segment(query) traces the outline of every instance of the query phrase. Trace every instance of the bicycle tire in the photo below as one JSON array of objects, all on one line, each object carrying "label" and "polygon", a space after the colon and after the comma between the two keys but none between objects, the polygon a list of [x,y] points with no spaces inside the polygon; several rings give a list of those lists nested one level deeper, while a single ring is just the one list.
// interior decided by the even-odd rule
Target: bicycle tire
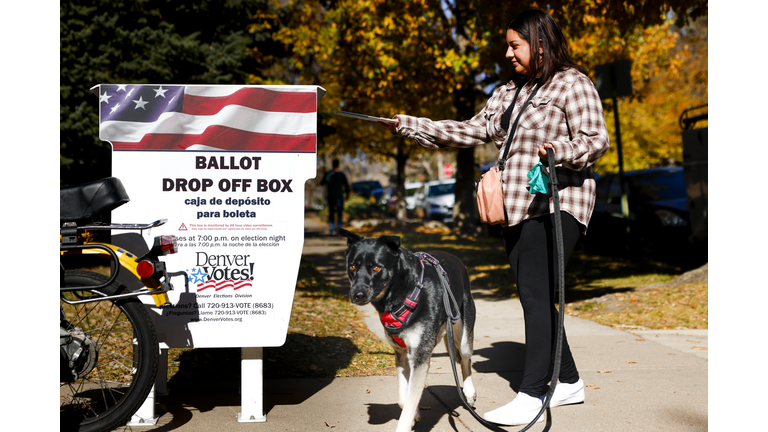
[{"label": "bicycle tire", "polygon": [[[96,432],[109,431],[125,424],[144,402],[155,381],[159,358],[158,340],[153,322],[145,306],[136,297],[112,301],[102,301],[72,306],[61,301],[63,316],[60,327],[87,335],[94,343],[92,350],[96,353],[92,367],[86,374],[87,366],[81,371],[82,375],[72,382],[60,382],[60,429],[82,432]],[[64,286],[69,287],[86,287],[104,283],[109,278],[98,273],[80,270],[67,270],[64,275]],[[101,291],[110,294],[122,291],[126,288],[116,282]],[[85,290],[63,294],[69,296],[88,296],[93,294]]]}]

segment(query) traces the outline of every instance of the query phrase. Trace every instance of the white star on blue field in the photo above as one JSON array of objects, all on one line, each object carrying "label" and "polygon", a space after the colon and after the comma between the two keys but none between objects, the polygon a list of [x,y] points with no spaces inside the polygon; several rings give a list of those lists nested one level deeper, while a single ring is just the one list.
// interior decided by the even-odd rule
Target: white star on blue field
[{"label": "white star on blue field", "polygon": [[205,276],[207,276],[207,272],[206,274],[200,267],[198,267],[193,270],[195,271],[190,272],[190,278],[192,283],[194,284],[203,283],[205,280]]},{"label": "white star on blue field", "polygon": [[137,85],[101,85],[99,94],[100,114],[100,122],[116,121],[121,122],[128,122],[151,123],[157,121],[163,113],[182,112],[183,102],[184,86],[169,86]]}]

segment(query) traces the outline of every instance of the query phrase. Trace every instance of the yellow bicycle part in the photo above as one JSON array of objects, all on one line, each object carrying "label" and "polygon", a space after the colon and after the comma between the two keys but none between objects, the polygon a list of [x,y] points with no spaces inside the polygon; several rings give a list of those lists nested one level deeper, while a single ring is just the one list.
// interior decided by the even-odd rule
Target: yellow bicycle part
[{"label": "yellow bicycle part", "polygon": [[[86,242],[85,245],[97,245],[109,248],[115,253],[119,260],[118,264],[129,271],[149,289],[157,308],[170,303],[166,292],[162,292],[162,285],[152,286],[151,280],[140,277],[137,270],[138,262],[138,257],[130,252],[126,250],[110,244],[94,242]],[[79,249],[78,252],[84,254],[101,255],[105,255],[112,258],[111,254],[103,249],[94,247],[90,248]],[[61,251],[61,255],[73,253],[66,251]],[[151,292],[159,289],[158,293]]]}]

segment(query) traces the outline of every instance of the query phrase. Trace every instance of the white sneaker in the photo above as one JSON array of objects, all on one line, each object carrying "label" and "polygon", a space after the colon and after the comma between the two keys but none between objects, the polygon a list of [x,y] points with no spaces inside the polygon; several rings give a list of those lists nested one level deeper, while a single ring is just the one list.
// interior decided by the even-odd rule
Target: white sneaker
[{"label": "white sneaker", "polygon": [[[543,401],[539,398],[533,397],[523,393],[518,393],[515,399],[504,406],[488,412],[483,415],[484,419],[490,422],[506,426],[525,425],[529,424],[539,412],[543,405]],[[545,420],[546,414],[545,412],[537,419],[537,423]]]},{"label": "white sneaker", "polygon": [[575,383],[569,384],[559,383],[556,387],[549,405],[550,408],[570,404],[583,403],[585,399],[584,382],[580,379]]}]

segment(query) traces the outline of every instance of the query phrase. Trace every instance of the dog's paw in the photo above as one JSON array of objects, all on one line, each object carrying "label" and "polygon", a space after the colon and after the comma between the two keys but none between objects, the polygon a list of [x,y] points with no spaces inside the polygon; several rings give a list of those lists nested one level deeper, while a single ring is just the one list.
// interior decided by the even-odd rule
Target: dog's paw
[{"label": "dog's paw", "polygon": [[477,396],[475,388],[471,376],[470,376],[465,379],[462,387],[462,391],[467,402],[470,406],[474,407]]},{"label": "dog's paw", "polygon": [[476,398],[476,393],[472,393],[474,394],[465,394],[466,399],[468,403],[471,407],[474,407],[475,406]]},{"label": "dog's paw", "polygon": [[421,421],[421,416],[420,409],[417,409],[414,417],[414,421],[412,426],[415,426],[415,424]]}]

